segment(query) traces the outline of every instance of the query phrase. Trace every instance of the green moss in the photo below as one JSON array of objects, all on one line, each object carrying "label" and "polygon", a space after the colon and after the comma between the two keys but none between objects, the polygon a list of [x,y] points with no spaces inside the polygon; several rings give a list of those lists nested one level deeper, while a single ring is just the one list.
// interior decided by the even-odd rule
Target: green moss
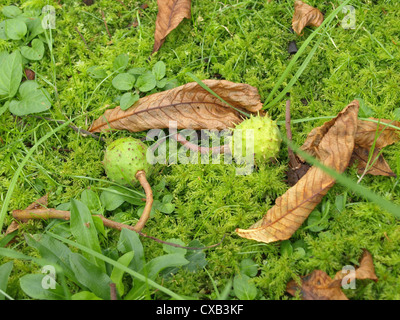
[{"label": "green moss", "polygon": [[[90,7],[77,0],[67,2],[61,6],[55,1],[29,0],[23,6],[40,9],[47,4],[53,5],[57,11],[56,29],[52,31],[54,42],[54,64],[46,47],[45,59],[30,66],[38,75],[38,82],[53,93],[54,105],[45,116],[55,119],[66,119],[87,113],[73,123],[85,129],[108,108],[116,106],[115,98],[121,93],[113,88],[109,79],[95,92],[100,81],[89,77],[86,70],[96,64],[111,74],[113,59],[123,53],[129,54],[131,67],[152,67],[159,59],[167,63],[167,78],[177,78],[180,85],[193,80],[185,74],[189,70],[201,79],[213,78],[246,83],[257,87],[263,102],[292,58],[287,52],[288,41],[295,39],[299,48],[312,31],[308,27],[301,38],[291,33],[292,1],[210,1],[192,0],[192,19],[183,21],[177,30],[170,34],[160,51],[148,60],[152,50],[157,1],[147,1],[150,7],[139,14],[140,1],[125,0],[126,9],[120,2],[112,0],[98,0]],[[165,178],[167,184],[165,192],[172,193],[176,210],[170,214],[158,214],[147,223],[146,232],[161,239],[178,238],[187,243],[196,238],[206,245],[217,244],[226,233],[226,238],[219,247],[206,251],[208,264],[206,268],[220,291],[239,270],[240,260],[251,257],[259,266],[259,275],[252,280],[266,299],[287,299],[286,282],[319,268],[332,276],[345,265],[356,265],[364,247],[372,253],[379,282],[358,281],[356,290],[345,290],[348,297],[356,299],[399,299],[400,241],[400,222],[340,185],[333,187],[324,200],[331,203],[327,228],[319,232],[311,232],[306,223],[290,239],[290,244],[304,248],[305,256],[280,254],[280,243],[262,244],[239,238],[234,232],[236,227],[247,228],[260,219],[274,203],[275,199],[286,191],[287,150],[282,146],[277,163],[264,165],[250,176],[237,176],[232,165],[173,165],[162,169],[161,174],[149,180],[153,186]],[[400,103],[399,84],[400,53],[399,48],[400,9],[396,4],[385,1],[356,0],[351,3],[356,9],[357,26],[355,30],[345,30],[336,25],[331,28],[305,71],[291,90],[292,118],[297,119],[335,115],[355,97],[362,98],[376,117],[392,118]],[[10,210],[21,209],[48,192],[51,208],[79,197],[82,190],[91,186],[93,190],[106,184],[75,176],[105,179],[102,161],[106,144],[79,135],[71,129],[65,129],[50,138],[40,147],[24,168],[9,205]],[[0,116],[0,207],[15,171],[30,148],[57,123],[31,117],[17,119],[7,112]],[[163,284],[179,294],[204,298],[217,298],[210,277],[203,269],[195,273],[180,271],[171,280],[164,280]],[[400,204],[400,182],[395,178],[365,176],[361,183],[390,201]],[[26,298],[18,284],[19,276],[38,271],[38,267],[17,260],[9,285],[11,295],[16,298]],[[294,142],[301,145],[310,129],[322,124],[324,120],[293,124]],[[383,154],[396,174],[400,174],[400,143],[386,148]],[[148,239],[142,239],[148,260],[162,254],[162,246]],[[285,102],[281,101],[267,112],[276,120],[284,120]],[[32,256],[38,255],[19,237],[12,247]],[[124,136],[143,137],[144,133],[117,132],[105,134],[108,142]],[[313,0],[307,2],[327,13],[332,11],[332,3]],[[47,223],[37,222],[26,225],[25,232],[39,233]],[[111,230],[102,247],[114,247],[119,234]],[[336,198],[347,192],[347,205],[340,213],[335,205]],[[124,218],[136,220],[137,207],[124,206]],[[0,50],[12,50],[16,47],[12,42],[0,40]],[[110,41],[99,10],[104,11],[111,37]],[[127,27],[138,15],[140,24],[135,28]],[[356,181],[356,171],[353,166],[347,173]],[[49,83],[57,86],[58,98]],[[87,43],[87,47],[75,28],[79,30]],[[5,226],[13,221],[8,215]],[[6,0],[5,6],[15,2]],[[309,53],[309,47],[300,61]],[[167,298],[158,293],[157,298]]]}]

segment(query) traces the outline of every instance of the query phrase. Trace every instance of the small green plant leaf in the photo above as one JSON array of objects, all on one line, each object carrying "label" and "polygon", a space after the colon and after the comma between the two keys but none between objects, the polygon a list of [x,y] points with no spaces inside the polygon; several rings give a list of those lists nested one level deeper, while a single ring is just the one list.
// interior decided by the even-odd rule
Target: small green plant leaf
[{"label": "small green plant leaf", "polygon": [[163,88],[167,85],[167,81],[169,81],[165,78],[159,81],[157,79],[157,88],[163,89],[161,88]]},{"label": "small green plant leaf", "polygon": [[280,243],[280,254],[283,256],[291,256],[293,253],[293,248],[291,244],[290,240],[285,240]]},{"label": "small green plant leaf", "polygon": [[[0,290],[4,292],[6,292],[8,281],[9,277],[13,267],[13,262],[11,261],[6,263],[5,263],[0,266]],[[3,300],[5,300],[5,296],[0,292],[0,301]]]},{"label": "small green plant leaf", "polygon": [[313,232],[319,232],[327,228],[327,223],[320,211],[316,210],[314,210],[309,216],[307,222],[307,228],[311,230]]},{"label": "small green plant leaf", "polygon": [[117,56],[113,62],[113,69],[120,72],[124,71],[127,67],[129,63],[129,56],[126,54],[122,54],[118,56]]},{"label": "small green plant leaf", "polygon": [[82,193],[81,196],[81,200],[88,208],[92,214],[96,214],[94,213],[100,214],[102,213],[101,202],[96,192],[93,191],[89,189],[85,189]]},{"label": "small green plant leaf", "polygon": [[[73,199],[71,201],[71,218],[70,222],[71,232],[76,239],[78,243],[83,245],[97,252],[101,253],[101,250],[98,237],[96,228],[93,221],[90,211],[86,205],[80,201]],[[96,264],[102,269],[100,270],[105,270],[105,266],[104,261],[95,258],[91,255],[87,255],[85,252],[86,257],[92,262]]]},{"label": "small green plant leaf", "polygon": [[73,271],[69,263],[69,257],[72,252],[68,247],[59,241],[45,234],[30,236],[32,235],[25,235],[25,240],[29,246],[38,250],[41,257],[45,259],[54,264],[58,265],[62,268],[65,275],[71,280],[76,281]]},{"label": "small green plant leaf", "polygon": [[400,121],[400,108],[396,108],[394,111],[394,117],[395,119]]},{"label": "small green plant leaf", "polygon": [[100,197],[101,202],[104,207],[107,211],[113,211],[122,205],[125,201],[125,199],[120,195],[116,193],[107,191],[103,191]]},{"label": "small green plant leaf", "polygon": [[28,31],[28,35],[27,40],[30,41],[36,37],[36,36],[41,35],[44,31],[43,27],[42,26],[42,21],[40,18],[36,18],[34,19],[27,19],[26,23]]},{"label": "small green plant leaf", "polygon": [[118,74],[112,81],[113,86],[117,89],[123,91],[127,91],[132,89],[135,84],[136,79],[135,76],[132,75],[128,73],[120,73],[122,74]]},{"label": "small green plant leaf", "polygon": [[104,189],[100,196],[100,199],[103,206],[107,211],[113,211],[119,207],[125,202],[136,205],[143,205],[141,198],[145,197],[145,195],[138,194],[129,191],[124,188],[116,186],[114,186]]},{"label": "small green plant leaf", "polygon": [[364,118],[368,118],[372,116],[374,113],[374,112],[368,104],[361,98],[357,98],[360,104],[359,115],[360,116]]},{"label": "small green plant leaf", "polygon": [[240,274],[235,276],[233,283],[234,292],[237,298],[241,300],[253,300],[256,298],[258,291],[256,287],[253,283],[250,282],[250,277],[244,274]]},{"label": "small green plant leaf", "polygon": [[93,293],[88,291],[81,291],[71,296],[71,300],[104,300],[100,298]]},{"label": "small green plant leaf", "polygon": [[105,237],[107,237],[103,221],[99,216],[92,216],[92,217],[94,224],[95,227],[98,233],[99,233]]},{"label": "small green plant leaf", "polygon": [[160,272],[166,268],[183,266],[189,263],[189,261],[185,259],[183,255],[179,253],[174,253],[176,254],[169,254],[157,257],[152,260],[148,263],[147,264],[144,269],[148,272],[148,277],[154,280],[159,273]]},{"label": "small green plant leaf", "polygon": [[132,261],[130,265],[130,268],[137,271],[141,270],[144,264],[144,252],[142,244],[137,233],[131,230],[127,229],[122,229],[119,240],[117,246],[118,250],[123,254],[131,251],[135,253]]},{"label": "small green plant leaf", "polygon": [[296,248],[295,249],[293,255],[296,260],[301,259],[306,256],[306,253],[304,249],[300,247]]},{"label": "small green plant leaf", "polygon": [[21,55],[30,60],[40,60],[43,58],[44,52],[44,45],[42,41],[38,39],[34,39],[31,44],[31,46],[32,47],[26,46],[21,47]]},{"label": "small green plant leaf", "polygon": [[111,279],[103,270],[80,254],[76,253],[72,253],[70,256],[70,263],[73,270],[74,270],[75,276],[83,286],[87,288],[91,291],[97,296],[103,299],[108,300],[110,299],[110,287]]},{"label": "small green plant leaf", "polygon": [[4,236],[0,241],[0,248],[2,248],[6,247],[6,246],[16,235],[18,231],[17,230],[15,231],[10,233]]},{"label": "small green plant leaf", "polygon": [[[187,251],[186,249],[177,247],[171,246],[167,244],[163,244],[163,249],[166,253],[173,254],[180,254],[185,255]],[[185,246],[185,244],[182,240],[178,239],[168,239],[167,242],[169,242],[183,246]]]},{"label": "small green plant leaf", "polygon": [[159,202],[159,200],[155,206],[154,206],[156,210],[158,210],[163,213],[168,214],[172,213],[175,209],[175,205],[171,203],[173,199],[173,196],[170,194],[163,196],[162,202]]},{"label": "small green plant leaf", "polygon": [[[112,282],[115,283],[118,292],[120,296],[124,296],[123,295],[125,291],[124,285],[122,281],[123,279],[124,271],[118,268],[114,267],[110,277]],[[135,252],[131,251],[124,254],[124,255],[119,258],[117,262],[127,267],[128,267],[132,260],[134,256],[134,253]]]},{"label": "small green plant leaf", "polygon": [[347,195],[345,192],[344,194],[336,196],[335,201],[335,206],[337,210],[341,213],[345,208],[347,200]]},{"label": "small green plant leaf", "polygon": [[24,115],[42,112],[48,110],[51,106],[51,102],[49,94],[44,88],[39,88],[38,82],[31,80],[26,81],[20,86],[19,91],[20,100],[12,100],[9,107],[11,113],[18,116],[24,116]]},{"label": "small green plant leaf", "polygon": [[[195,272],[204,268],[207,264],[206,255],[204,251],[202,250],[188,250],[188,251],[185,256],[185,258],[190,262],[182,267],[191,272]],[[194,247],[199,248],[204,247],[204,244],[197,240],[192,240],[188,245],[188,247]]]},{"label": "small green plant leaf", "polygon": [[8,40],[9,38],[6,34],[5,29],[6,25],[6,21],[1,21],[0,24],[0,39],[4,40]]},{"label": "small green plant leaf", "polygon": [[128,70],[128,74],[129,73],[133,75],[138,76],[143,74],[148,70],[145,68],[132,68]]},{"label": "small green plant leaf", "polygon": [[7,111],[9,107],[9,103],[11,102],[7,101],[4,105],[0,107],[0,116],[1,116]]},{"label": "small green plant leaf", "polygon": [[20,278],[20,286],[24,293],[30,297],[34,299],[43,300],[65,300],[66,298],[64,294],[63,288],[57,283],[55,283],[55,289],[49,288],[44,287],[42,284],[44,277],[48,277],[48,275],[38,274],[28,274]]},{"label": "small green plant leaf", "polygon": [[[169,254],[157,257],[147,263],[141,272],[142,274],[147,276],[149,279],[154,280],[159,273],[164,269],[183,266],[189,263],[189,261],[185,259],[183,255],[178,253],[173,254]],[[125,299],[130,300],[137,299],[143,295],[147,287],[146,284],[135,279],[134,282],[133,289],[126,295]]]},{"label": "small green plant leaf", "polygon": [[13,19],[9,19],[5,21],[5,33],[7,37],[13,40],[19,40],[23,38],[26,35],[27,31],[27,26],[23,20],[21,19],[15,18]]},{"label": "small green plant leaf", "polygon": [[138,101],[140,97],[139,96],[137,93],[133,94],[130,92],[126,92],[128,93],[123,94],[120,101],[120,106],[121,110],[125,110],[129,109],[132,105]]},{"label": "small green plant leaf", "polygon": [[166,214],[171,214],[175,209],[175,205],[171,203],[163,203],[159,206],[158,210]]},{"label": "small green plant leaf", "polygon": [[166,66],[164,62],[160,61],[158,61],[153,67],[152,72],[155,77],[157,81],[159,81],[165,77],[166,71]]},{"label": "small green plant leaf", "polygon": [[150,91],[156,87],[156,79],[153,73],[149,71],[148,71],[142,75],[139,76],[136,82],[136,87],[142,92],[146,92]]},{"label": "small green plant leaf", "polygon": [[256,264],[253,260],[248,258],[241,261],[240,265],[240,269],[241,273],[246,275],[250,277],[254,277],[257,275],[258,271],[258,264]]},{"label": "small green plant leaf", "polygon": [[15,6],[4,6],[2,10],[3,15],[9,18],[15,18],[22,14],[22,10]]},{"label": "small green plant leaf", "polygon": [[92,66],[88,68],[87,73],[91,78],[98,79],[103,79],[107,77],[107,74],[105,70],[100,68],[99,66]]},{"label": "small green plant leaf", "polygon": [[0,67],[0,97],[5,96],[11,98],[17,93],[22,77],[22,62],[20,52],[16,51],[11,54],[2,54],[2,59]]}]

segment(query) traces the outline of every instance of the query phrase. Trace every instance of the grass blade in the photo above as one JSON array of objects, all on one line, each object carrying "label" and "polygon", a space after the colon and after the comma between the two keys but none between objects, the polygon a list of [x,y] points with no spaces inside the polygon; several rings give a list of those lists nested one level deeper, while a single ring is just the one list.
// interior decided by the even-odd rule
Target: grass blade
[{"label": "grass blade", "polygon": [[[271,105],[271,101],[273,96],[279,88],[285,79],[289,74],[295,65],[297,61],[303,53],[314,37],[318,35],[321,30],[326,26],[324,25],[329,25],[339,12],[341,12],[342,8],[348,4],[351,0],[345,0],[342,4],[327,17],[323,22],[305,41],[299,50],[296,54],[291,60],[289,64],[284,72],[281,76],[268,96],[265,102],[266,107],[263,108],[269,108]],[[299,77],[304,70],[309,61],[316,51],[313,49],[309,54],[305,62],[308,60],[307,64],[304,67],[300,74],[296,74],[294,78]],[[289,90],[291,86],[288,85],[285,89]],[[274,100],[276,104],[277,99]],[[294,82],[298,81],[296,79]]]}]

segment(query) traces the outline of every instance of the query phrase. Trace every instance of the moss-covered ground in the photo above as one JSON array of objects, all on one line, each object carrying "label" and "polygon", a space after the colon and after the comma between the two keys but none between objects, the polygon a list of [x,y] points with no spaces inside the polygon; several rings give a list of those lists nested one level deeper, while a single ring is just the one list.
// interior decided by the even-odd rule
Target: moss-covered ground
[{"label": "moss-covered ground", "polygon": [[[169,214],[158,212],[147,224],[145,232],[160,239],[180,239],[187,244],[195,238],[205,245],[217,244],[226,233],[223,244],[206,252],[207,267],[196,272],[181,270],[171,278],[158,278],[157,282],[179,294],[203,299],[216,298],[215,285],[221,292],[228,281],[238,274],[241,260],[252,259],[258,266],[258,275],[250,280],[258,289],[257,299],[293,299],[285,291],[287,282],[320,268],[332,276],[345,265],[356,265],[364,248],[371,252],[379,281],[358,281],[356,290],[344,290],[350,299],[400,299],[400,223],[395,217],[340,185],[331,189],[317,209],[322,212],[330,204],[324,225],[318,230],[309,227],[307,222],[285,243],[263,244],[240,238],[234,232],[236,227],[247,228],[260,219],[274,203],[275,199],[288,189],[285,172],[288,167],[287,149],[283,146],[276,163],[263,164],[250,176],[236,176],[234,167],[229,165],[175,165],[160,167],[161,173],[149,179],[154,186],[164,180],[166,184],[158,196],[172,194],[175,210]],[[93,65],[100,66],[111,73],[113,60],[120,54],[129,54],[131,66],[151,68],[158,60],[167,63],[167,78],[176,78],[180,84],[194,81],[185,73],[189,71],[201,79],[223,79],[257,86],[263,102],[292,58],[287,50],[288,42],[295,39],[299,48],[313,29],[307,28],[301,38],[290,31],[293,7],[290,0],[258,1],[223,0],[219,1],[192,0],[192,20],[184,20],[178,28],[170,34],[160,51],[149,60],[152,49],[157,7],[156,1],[146,1],[149,7],[139,13],[140,1],[94,0],[94,5],[88,6],[77,0],[64,1],[49,1],[56,9],[56,29],[51,31],[54,42],[53,60],[47,49],[45,59],[30,65],[38,76],[38,82],[52,92],[53,106],[44,116],[63,120],[87,113],[73,122],[76,126],[87,129],[92,121],[100,116],[108,106],[114,107],[119,93],[107,79],[97,91],[100,80],[89,77],[86,70]],[[292,119],[304,119],[335,115],[354,98],[362,98],[365,115],[392,119],[399,116],[400,98],[400,8],[397,1],[353,0],[350,4],[356,8],[356,29],[346,30],[339,25],[345,14],[340,13],[308,66],[291,90]],[[49,207],[55,207],[79,197],[89,187],[100,195],[100,187],[108,186],[101,162],[106,144],[66,128],[58,132],[43,143],[24,167],[9,204],[9,210],[22,209],[44,194],[49,193]],[[16,169],[30,148],[43,136],[58,125],[53,122],[31,117],[15,118],[7,111],[0,118],[0,205],[2,205]],[[361,183],[389,201],[400,204],[400,189],[399,178],[365,176]],[[16,260],[10,280],[8,294],[17,299],[26,298],[18,283],[19,276],[41,271],[35,264]],[[49,222],[31,222],[22,228],[16,242],[10,247],[34,257],[38,253],[26,245],[22,233],[41,233]],[[309,131],[325,121],[321,119],[293,124],[293,141],[301,145]],[[396,174],[400,176],[400,143],[386,148],[383,154]],[[126,204],[108,215],[133,224],[137,218],[137,207]],[[142,238],[147,260],[163,254],[163,246],[149,239]],[[276,120],[284,120],[286,102],[282,101],[266,111]],[[329,14],[340,2],[309,0],[310,4]],[[119,233],[109,230],[101,245],[105,249],[115,247]],[[115,132],[104,136],[108,142],[123,136],[143,137],[144,133]],[[17,1],[17,5],[39,9],[48,3],[44,0]],[[0,50],[13,51],[13,42],[0,40]],[[346,172],[354,180],[359,179],[354,166]],[[102,9],[111,35],[110,39],[102,19]],[[152,296],[156,299],[169,298],[160,292]],[[104,182],[75,177],[102,178]],[[138,22],[136,27],[128,27],[136,17]],[[8,214],[4,228],[13,221]],[[16,1],[6,0],[1,3],[8,6]],[[54,92],[49,82],[57,87],[58,97]],[[303,61],[310,49],[311,45],[299,60]]]}]

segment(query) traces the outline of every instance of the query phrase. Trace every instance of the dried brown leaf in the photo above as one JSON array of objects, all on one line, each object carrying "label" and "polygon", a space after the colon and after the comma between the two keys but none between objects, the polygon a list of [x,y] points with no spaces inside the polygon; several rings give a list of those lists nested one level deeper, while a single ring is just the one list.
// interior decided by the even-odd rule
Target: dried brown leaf
[{"label": "dried brown leaf", "polygon": [[[376,282],[378,281],[378,279],[375,273],[375,270],[372,256],[370,252],[366,250],[364,250],[363,254],[360,260],[360,265],[355,271],[355,278],[359,280],[372,280]],[[340,281],[348,274],[346,273],[342,273],[342,271],[338,271],[340,272],[337,272],[334,278],[335,281]]]},{"label": "dried brown leaf", "polygon": [[[303,300],[349,300],[342,291],[342,279],[347,276],[348,273],[344,273],[341,271],[336,273],[334,279],[331,279],[324,271],[316,270],[309,275],[301,277],[301,285],[297,284],[293,279],[287,285],[287,291],[294,296],[299,290]],[[368,279],[370,280],[379,281],[375,273],[372,256],[367,250],[364,250],[363,254],[360,260],[360,266],[355,271],[355,279],[364,280]]]},{"label": "dried brown leaf", "polygon": [[[283,195],[276,200],[275,206],[271,208],[263,218],[249,229],[236,229],[238,235],[245,238],[267,243],[275,241],[288,239],[298,229],[308,216],[319,203],[323,197],[335,183],[334,179],[322,170],[313,166],[298,182]],[[334,119],[330,122],[331,124],[315,149],[315,153],[317,157],[324,165],[334,169],[341,174],[348,166],[354,147],[354,138],[356,133],[359,105],[357,101],[353,101]]]},{"label": "dried brown leaf", "polygon": [[26,208],[28,210],[37,209],[45,207],[47,207],[48,203],[48,194],[46,194],[46,195],[40,198],[31,204]]},{"label": "dried brown leaf", "polygon": [[324,19],[323,15],[320,10],[309,5],[301,1],[295,1],[295,10],[292,22],[292,27],[295,32],[300,36],[303,30],[307,26],[313,26],[317,27],[321,25]]},{"label": "dried brown leaf", "polygon": [[[40,198],[31,204],[25,209],[29,210],[36,209],[40,208],[45,207],[48,205],[48,196],[46,193],[46,195]],[[20,225],[17,221],[12,221],[12,222],[8,227],[5,234],[7,235],[19,229]],[[12,241],[12,240],[9,243],[9,245]]]},{"label": "dried brown leaf", "polygon": [[[355,145],[369,150],[373,144],[376,136],[378,124],[375,122],[363,120],[358,120],[357,125],[357,130],[355,138]],[[388,124],[395,126],[400,127],[400,122],[386,119],[380,119],[381,124],[379,125],[378,134],[379,136],[376,142],[375,148],[380,149],[384,148],[386,146],[394,143],[400,139],[400,131],[392,127],[385,125]],[[321,126],[313,129],[309,134],[301,149],[313,156],[316,156],[316,150],[322,138],[334,123],[335,119],[332,119]],[[378,121],[378,119],[370,118],[372,120]],[[358,104],[357,100],[352,102]]]},{"label": "dried brown leaf", "polygon": [[158,6],[158,12],[156,20],[155,39],[154,45],[152,53],[158,51],[164,42],[169,33],[177,27],[184,18],[191,19],[191,0],[157,0]]},{"label": "dried brown leaf", "polygon": [[294,296],[295,296],[297,291],[300,291],[301,296],[303,300],[349,300],[346,296],[342,291],[340,287],[336,286],[332,286],[333,281],[324,271],[318,270],[314,270],[311,274],[303,277],[301,277],[301,285],[297,284],[293,279],[287,285],[287,292]]},{"label": "dried brown leaf", "polygon": [[376,121],[380,121],[379,127],[377,132],[378,123],[370,121],[362,120],[358,120],[358,127],[356,137],[356,145],[363,148],[370,149],[374,142],[377,135],[378,135],[378,139],[376,141],[375,147],[381,149],[396,142],[400,140],[400,130],[387,126],[387,124],[394,125],[392,126],[400,127],[400,122],[398,121],[383,119],[369,118]]},{"label": "dried brown leaf", "polygon": [[[105,111],[105,114],[94,122],[90,130],[92,132],[98,132],[111,129],[120,130],[128,130],[132,132],[137,132],[152,129],[158,129],[169,128],[169,121],[177,121],[177,129],[183,129],[190,128],[195,130],[206,129],[216,129],[220,130],[232,127],[234,123],[238,123],[242,121],[242,117],[240,113],[231,107],[224,103],[194,82],[176,88],[162,92],[153,94],[142,98],[133,106],[124,112],[119,107]],[[239,84],[223,80],[206,80],[202,81],[223,99],[237,109],[251,113],[255,113],[261,109],[262,105],[257,89],[247,84]]]},{"label": "dried brown leaf", "polygon": [[[380,149],[375,149],[372,156],[370,164],[374,163],[372,167],[366,172],[366,174],[396,177],[396,174],[392,171],[390,167],[382,155],[379,155]],[[358,172],[360,174],[364,173],[365,170],[368,163],[369,155],[370,151],[364,148],[356,146],[353,152],[351,163],[357,162]],[[375,160],[378,156],[378,158],[375,162]]]}]

